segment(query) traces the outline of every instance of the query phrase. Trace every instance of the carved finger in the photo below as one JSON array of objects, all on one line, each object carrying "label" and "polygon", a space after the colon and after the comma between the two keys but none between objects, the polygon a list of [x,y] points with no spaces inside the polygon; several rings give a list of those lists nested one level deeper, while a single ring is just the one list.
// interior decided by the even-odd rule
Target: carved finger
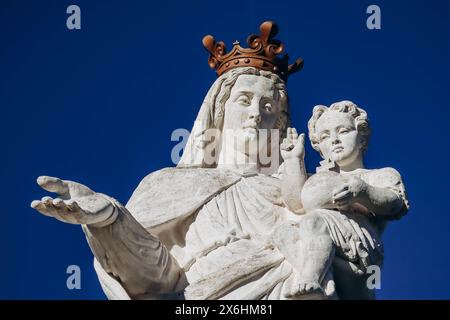
[{"label": "carved finger", "polygon": [[334,197],[341,193],[345,191],[348,191],[349,189],[349,187],[346,183],[345,185],[333,192],[333,197]]},{"label": "carved finger", "polygon": [[53,217],[60,221],[67,223],[77,224],[82,213],[80,208],[78,207],[75,208],[73,204],[72,205],[72,210],[65,201],[61,199],[54,199],[52,205],[54,208],[52,214]]},{"label": "carved finger", "polygon": [[49,209],[42,201],[38,200],[34,200],[31,204],[31,207],[36,210],[43,215],[51,217],[52,216],[51,212],[53,209],[54,208]]},{"label": "carved finger", "polygon": [[291,148],[292,143],[288,140],[286,138],[280,146],[281,150],[285,151],[289,151],[293,148]]},{"label": "carved finger", "polygon": [[49,207],[53,207],[53,198],[49,197],[50,196],[46,196],[42,198],[41,201],[45,206]]},{"label": "carved finger", "polygon": [[287,129],[287,133],[286,131],[287,135],[285,136],[290,137],[292,130],[291,126],[290,128],[289,126]]},{"label": "carved finger", "polygon": [[289,143],[285,145],[283,150],[287,151],[291,151],[294,147],[295,146],[291,143]]},{"label": "carved finger", "polygon": [[68,193],[69,189],[67,183],[59,178],[47,176],[39,176],[37,180],[38,185],[40,186],[47,191],[57,193],[61,195]]},{"label": "carved finger", "polygon": [[82,184],[73,181],[65,180],[64,182],[68,187],[68,191],[70,195],[70,198],[78,198],[95,194],[95,192],[86,186]]},{"label": "carved finger", "polygon": [[298,138],[298,134],[295,128],[292,128],[291,133],[291,139],[296,140]]},{"label": "carved finger", "polygon": [[333,202],[336,203],[343,200],[346,200],[352,197],[352,192],[348,191],[350,190],[345,190],[333,196]]},{"label": "carved finger", "polygon": [[66,201],[65,201],[67,208],[71,211],[79,211],[80,209],[79,205],[78,204],[75,200],[68,200]]},{"label": "carved finger", "polygon": [[52,202],[53,206],[56,208],[62,208],[66,206],[64,202],[65,201],[59,198],[55,198]]},{"label": "carved finger", "polygon": [[57,214],[65,221],[67,220],[67,216],[71,214],[71,212],[66,203],[63,199],[57,198],[52,201],[52,205],[53,205]]},{"label": "carved finger", "polygon": [[304,145],[305,138],[305,134],[303,133],[301,134],[300,134],[299,138],[298,143]]},{"label": "carved finger", "polygon": [[50,197],[45,197],[41,200],[36,200],[31,203],[31,207],[36,210],[40,213],[46,216],[52,217],[60,221],[67,223],[67,222],[72,223],[77,223],[72,218],[67,215],[68,211],[63,202],[63,207],[58,207],[61,206],[60,199],[55,199],[57,206],[53,205],[53,199]]}]

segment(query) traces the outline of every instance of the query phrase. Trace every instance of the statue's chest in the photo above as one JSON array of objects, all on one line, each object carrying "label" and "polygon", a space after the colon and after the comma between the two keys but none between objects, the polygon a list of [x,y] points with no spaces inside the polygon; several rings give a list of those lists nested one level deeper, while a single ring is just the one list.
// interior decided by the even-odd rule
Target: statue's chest
[{"label": "statue's chest", "polygon": [[279,180],[275,178],[255,176],[256,177],[243,178],[238,182],[216,196],[201,210],[200,215],[209,215],[203,219],[225,226],[238,234],[243,234],[247,236],[270,234],[275,226],[283,219],[285,213],[282,204]]},{"label": "statue's chest", "polygon": [[265,176],[271,180],[244,178],[218,193],[203,205],[189,226],[185,239],[185,246],[182,256],[189,258],[194,257],[203,257],[216,248],[227,246],[232,243],[249,240],[256,246],[268,240],[275,227],[285,220],[285,210],[281,205],[279,183],[273,178]]}]

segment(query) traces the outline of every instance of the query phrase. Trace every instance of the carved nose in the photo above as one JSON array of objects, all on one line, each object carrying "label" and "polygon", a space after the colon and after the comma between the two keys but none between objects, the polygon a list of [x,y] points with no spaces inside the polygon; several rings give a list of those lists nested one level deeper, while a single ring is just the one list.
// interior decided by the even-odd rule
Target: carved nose
[{"label": "carved nose", "polygon": [[332,140],[332,145],[333,145],[337,144],[341,142],[338,136],[339,135],[333,135],[331,136]]},{"label": "carved nose", "polygon": [[335,137],[332,141],[332,145],[333,145],[337,144],[341,142],[339,138],[337,137]]}]

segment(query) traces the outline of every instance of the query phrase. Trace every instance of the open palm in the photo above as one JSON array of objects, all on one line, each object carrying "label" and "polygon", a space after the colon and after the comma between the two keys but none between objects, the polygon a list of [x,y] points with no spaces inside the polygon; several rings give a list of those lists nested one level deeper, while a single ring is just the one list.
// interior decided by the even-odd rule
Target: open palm
[{"label": "open palm", "polygon": [[81,184],[72,181],[64,180],[55,177],[41,176],[36,181],[44,190],[58,194],[58,198],[52,198],[48,196],[44,197],[40,200],[35,200],[31,203],[31,207],[35,209],[42,214],[48,216],[53,217],[64,222],[74,224],[95,224],[103,222],[110,217],[114,210],[114,207],[107,197],[93,191],[89,188]]},{"label": "open palm", "polygon": [[298,159],[303,158],[305,153],[304,146],[304,133],[299,136],[295,128],[287,128],[287,135],[280,146],[281,155],[284,160],[297,158]]}]

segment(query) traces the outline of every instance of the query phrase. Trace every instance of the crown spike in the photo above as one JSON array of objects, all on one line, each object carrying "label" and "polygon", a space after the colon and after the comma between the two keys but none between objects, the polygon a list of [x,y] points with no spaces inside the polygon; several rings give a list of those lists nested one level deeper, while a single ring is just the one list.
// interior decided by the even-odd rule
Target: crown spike
[{"label": "crown spike", "polygon": [[202,42],[205,48],[211,53],[215,53],[215,41],[214,37],[210,35],[206,35],[202,40]]},{"label": "crown spike", "polygon": [[273,38],[278,34],[279,30],[277,24],[271,21],[265,21],[267,22],[263,22],[260,26],[260,34],[265,43],[268,43],[269,40]]},{"label": "crown spike", "polygon": [[208,61],[211,68],[216,70],[216,72],[219,76],[231,69],[239,67],[254,67],[263,70],[270,71],[279,75],[286,82],[289,75],[300,70],[303,66],[303,60],[300,58],[290,65],[288,63],[289,56],[285,55],[281,58],[277,56],[284,50],[284,46],[282,42],[274,38],[278,33],[279,30],[277,24],[271,21],[265,21],[260,26],[260,35],[250,35],[247,39],[248,48],[241,48],[239,41],[234,41],[232,50],[227,54],[224,42],[216,42],[213,36],[207,34],[202,41],[204,46],[210,54]]}]

